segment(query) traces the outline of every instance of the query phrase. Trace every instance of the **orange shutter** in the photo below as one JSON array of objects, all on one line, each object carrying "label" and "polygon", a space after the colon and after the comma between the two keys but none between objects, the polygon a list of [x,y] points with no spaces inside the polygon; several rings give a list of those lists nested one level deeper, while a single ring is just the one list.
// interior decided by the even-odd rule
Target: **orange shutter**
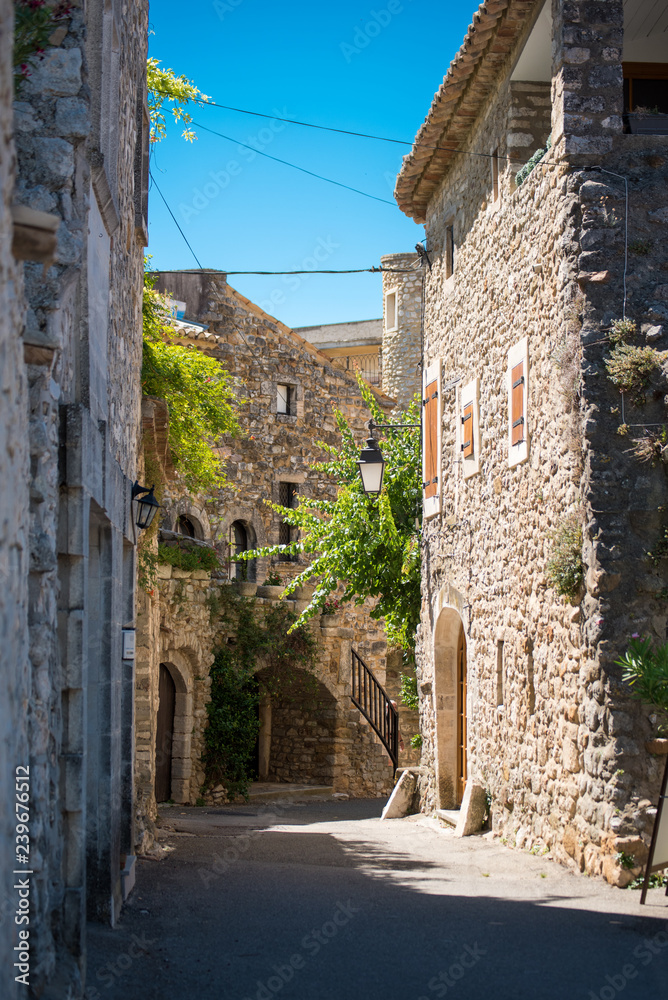
[{"label": "orange shutter", "polygon": [[425,499],[434,496],[438,493],[438,383],[435,379],[426,386],[423,399],[425,439],[425,450],[424,463],[425,477],[423,485]]},{"label": "orange shutter", "polygon": [[462,450],[463,458],[471,458],[474,454],[474,440],[473,436],[474,430],[473,403],[469,403],[463,408],[462,425]]},{"label": "orange shutter", "polygon": [[515,445],[524,441],[525,437],[524,392],[525,379],[524,368],[524,362],[520,362],[511,369],[511,444]]}]

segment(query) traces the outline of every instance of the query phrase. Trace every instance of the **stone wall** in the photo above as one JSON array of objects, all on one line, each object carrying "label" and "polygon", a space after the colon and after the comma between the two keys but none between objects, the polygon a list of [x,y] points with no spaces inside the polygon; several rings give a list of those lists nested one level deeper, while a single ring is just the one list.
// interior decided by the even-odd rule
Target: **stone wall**
[{"label": "stone wall", "polygon": [[[613,112],[621,100],[618,35],[622,4],[601,4],[554,3],[558,23],[552,115],[553,151],[516,190],[510,168],[501,173],[499,198],[492,200],[489,162],[473,157],[456,161],[430,203],[427,219],[428,245],[435,252],[426,287],[425,366],[441,359],[442,511],[424,523],[423,610],[418,659],[424,763],[432,773],[421,778],[423,807],[452,807],[456,802],[456,657],[459,628],[465,631],[468,680],[468,770],[491,794],[493,829],[519,847],[547,845],[557,858],[622,885],[630,876],[620,870],[613,856],[622,849],[644,861],[663,762],[643,748],[652,731],[651,713],[629,698],[615,662],[633,632],[666,639],[665,562],[654,568],[645,555],[661,534],[667,485],[662,467],[640,464],[617,431],[624,418],[630,424],[661,423],[665,415],[663,374],[656,376],[645,407],[634,408],[609,383],[603,363],[611,348],[606,335],[612,319],[622,315],[625,229],[624,176],[629,180],[629,243],[641,248],[628,257],[626,313],[637,321],[640,334],[663,346],[666,311],[662,280],[668,261],[658,233],[666,214],[667,139],[623,135]],[[569,601],[555,593],[545,572],[557,529],[570,514],[582,520],[586,588],[581,600]],[[526,460],[509,464],[508,351],[527,337]],[[467,140],[470,149],[492,149],[518,123],[509,83],[501,81],[491,94]],[[479,379],[479,471],[464,469],[459,433],[463,388]],[[452,278],[445,275],[444,228],[454,218],[455,268]],[[577,169],[595,155],[623,178]],[[587,54],[574,62],[568,46],[587,33]],[[583,113],[586,104],[600,85],[595,114]]]},{"label": "stone wall", "polygon": [[[380,259],[383,270],[383,302],[382,385],[383,391],[395,398],[400,406],[405,407],[420,390],[422,351],[422,306],[423,276],[417,255],[413,253],[386,254]],[[396,293],[396,326],[388,329],[387,294]]]},{"label": "stone wall", "polygon": [[114,922],[122,904],[121,859],[132,847],[132,664],[121,659],[121,630],[134,624],[134,534],[130,518],[130,486],[136,475],[141,337],[142,235],[137,233],[135,207],[135,157],[138,142],[137,109],[144,91],[148,3],[92,0],[85,5],[75,2],[50,39],[43,57],[35,60],[17,95],[14,123],[18,165],[13,199],[27,211],[47,213],[57,232],[53,254],[22,254],[26,310],[21,330],[29,396],[25,405],[31,461],[30,488],[29,641],[31,688],[27,705],[33,804],[33,906],[31,984],[37,996],[65,998],[80,995],[84,985],[86,915]]},{"label": "stone wall", "polygon": [[[14,981],[19,929],[13,921],[19,898],[15,889],[16,817],[14,808],[16,768],[29,764],[26,714],[29,688],[27,647],[28,629],[27,613],[29,466],[27,431],[27,388],[20,331],[23,319],[21,273],[11,253],[12,239],[11,207],[15,172],[15,154],[12,136],[12,60],[13,6],[10,0],[0,2],[0,517],[0,639],[3,667],[3,695],[0,701],[0,800],[3,804],[0,822],[0,961],[3,971],[3,993],[10,1000],[21,996],[26,988]],[[33,812],[31,821],[39,824],[39,817]]]}]

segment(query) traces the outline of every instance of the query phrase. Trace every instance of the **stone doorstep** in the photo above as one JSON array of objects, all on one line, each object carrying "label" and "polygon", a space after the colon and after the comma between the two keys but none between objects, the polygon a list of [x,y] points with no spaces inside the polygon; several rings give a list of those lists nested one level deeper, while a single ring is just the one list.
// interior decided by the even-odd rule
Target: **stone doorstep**
[{"label": "stone doorstep", "polygon": [[254,802],[279,799],[297,799],[305,797],[330,797],[334,792],[334,786],[316,786],[292,784],[270,783],[261,782],[251,786],[249,790],[249,802]]},{"label": "stone doorstep", "polygon": [[441,824],[449,828],[456,828],[460,818],[460,809],[454,810],[438,809],[434,812]]}]

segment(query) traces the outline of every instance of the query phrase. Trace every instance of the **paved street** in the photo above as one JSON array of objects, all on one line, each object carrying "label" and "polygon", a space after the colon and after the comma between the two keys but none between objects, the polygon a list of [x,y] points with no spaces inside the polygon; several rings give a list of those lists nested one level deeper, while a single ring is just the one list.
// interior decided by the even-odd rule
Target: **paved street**
[{"label": "paved street", "polygon": [[139,860],[136,886],[117,929],[89,927],[88,994],[89,1000],[257,1000],[324,1000],[456,997],[466,1000],[566,1000],[664,998],[668,979],[668,901],[661,890],[651,891],[646,908],[639,907],[639,892],[616,890],[600,881],[574,875],[552,862],[477,837],[459,840],[424,817],[379,822],[383,801],[330,800],[236,805],[218,809],[173,807],[161,811],[170,832],[162,844],[172,849],[162,861]]}]

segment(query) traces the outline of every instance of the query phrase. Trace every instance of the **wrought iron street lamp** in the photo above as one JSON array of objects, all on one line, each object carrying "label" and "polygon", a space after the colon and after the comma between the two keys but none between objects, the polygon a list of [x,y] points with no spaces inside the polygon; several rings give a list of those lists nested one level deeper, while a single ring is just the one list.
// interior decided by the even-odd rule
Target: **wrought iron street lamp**
[{"label": "wrought iron street lamp", "polygon": [[136,525],[141,529],[147,529],[151,524],[154,518],[156,512],[161,506],[154,495],[154,484],[150,488],[140,487],[136,480],[132,488],[132,502],[136,504]]},{"label": "wrought iron street lamp", "polygon": [[366,442],[366,447],[361,451],[358,465],[365,495],[377,495],[381,492],[384,474],[385,462],[378,443],[373,436],[374,429],[400,429],[419,428],[421,424],[379,425],[370,420],[368,424],[369,436]]}]

